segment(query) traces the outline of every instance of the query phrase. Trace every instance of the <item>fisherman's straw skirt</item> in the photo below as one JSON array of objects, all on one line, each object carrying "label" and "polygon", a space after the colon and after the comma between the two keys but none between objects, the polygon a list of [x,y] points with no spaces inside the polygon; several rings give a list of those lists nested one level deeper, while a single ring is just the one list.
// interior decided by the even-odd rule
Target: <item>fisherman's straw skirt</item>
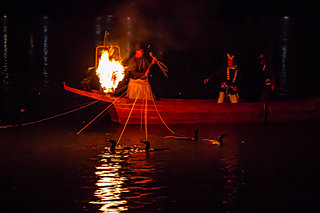
[{"label": "fisherman's straw skirt", "polygon": [[128,86],[127,93],[127,97],[131,99],[135,99],[152,100],[153,98],[153,96],[151,87],[147,79],[142,80],[140,79],[130,79]]}]

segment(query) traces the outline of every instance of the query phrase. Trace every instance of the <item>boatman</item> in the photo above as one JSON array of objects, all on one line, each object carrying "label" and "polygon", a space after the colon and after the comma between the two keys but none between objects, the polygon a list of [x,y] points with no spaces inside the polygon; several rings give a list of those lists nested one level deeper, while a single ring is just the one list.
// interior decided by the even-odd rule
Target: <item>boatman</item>
[{"label": "boatman", "polygon": [[140,43],[136,43],[134,47],[135,51],[135,53],[133,57],[129,60],[127,70],[129,76],[129,80],[127,92],[127,97],[131,99],[138,99],[151,100],[153,99],[153,95],[151,87],[148,81],[148,74],[150,70],[150,67],[158,60],[154,57],[151,63],[150,63],[146,57],[144,55],[144,51]]},{"label": "boatman", "polygon": [[[239,95],[238,91],[239,87],[239,68],[237,64],[236,65],[235,57],[232,53],[227,53],[227,67],[220,72],[216,73],[213,78],[217,78],[221,80],[219,91],[218,103],[223,103],[226,97],[228,97],[231,103],[239,103]],[[210,77],[206,79],[205,78],[204,83],[207,84],[211,78],[212,77]]]},{"label": "boatman", "polygon": [[258,60],[258,65],[257,69],[259,74],[259,80],[258,78],[259,85],[258,92],[259,90],[261,95],[260,100],[263,101],[268,101],[271,99],[271,95],[275,88],[275,79],[274,74],[270,68],[270,67],[271,66],[267,65],[265,56],[263,53],[259,55]]}]

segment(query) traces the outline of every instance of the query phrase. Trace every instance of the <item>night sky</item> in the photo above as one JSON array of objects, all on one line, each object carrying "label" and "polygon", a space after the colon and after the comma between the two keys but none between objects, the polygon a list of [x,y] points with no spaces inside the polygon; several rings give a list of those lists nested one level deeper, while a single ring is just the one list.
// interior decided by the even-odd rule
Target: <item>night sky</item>
[{"label": "night sky", "polygon": [[248,0],[237,1],[235,0],[215,0],[211,1],[203,0],[194,1],[188,0],[174,0],[176,1],[165,0],[161,1],[157,0],[141,1],[143,0],[96,0],[92,1],[84,0],[70,0],[66,1],[62,0],[50,0],[46,1],[42,0],[38,0],[22,1],[20,0],[15,2],[14,6],[9,0],[2,3],[1,12],[24,13],[33,13],[64,12],[95,13],[103,13],[107,11],[111,11],[117,8],[123,8],[129,5],[132,7],[135,5],[139,8],[148,10],[158,15],[165,14],[173,8],[178,7],[183,8],[190,5],[189,10],[207,9],[211,11],[211,15],[217,14],[215,15],[223,16],[227,13],[232,13],[235,15],[255,15],[259,16],[264,15],[305,15],[307,14],[312,16],[316,9],[315,6],[316,2],[311,0],[310,1],[288,0],[270,0],[266,1]]}]

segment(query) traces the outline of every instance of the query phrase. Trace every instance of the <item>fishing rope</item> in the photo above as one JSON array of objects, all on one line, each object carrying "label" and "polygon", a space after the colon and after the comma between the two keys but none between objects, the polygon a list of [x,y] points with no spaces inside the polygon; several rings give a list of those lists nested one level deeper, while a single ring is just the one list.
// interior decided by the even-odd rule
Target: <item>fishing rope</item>
[{"label": "fishing rope", "polygon": [[127,119],[123,129],[120,135],[116,144],[116,147],[120,141],[126,127],[128,123],[129,119],[131,115],[137,100],[140,93],[140,90],[138,94],[139,95],[137,95],[132,107]]},{"label": "fishing rope", "polygon": [[157,113],[159,117],[165,126],[172,134],[177,134],[169,128],[163,119],[159,112],[157,108],[153,97],[152,96],[152,100]]},{"label": "fishing rope", "polygon": [[149,140],[148,139],[148,137],[147,134],[148,136],[147,129],[147,109],[148,111],[147,104],[148,106],[147,102],[148,100],[147,99],[147,95],[146,93],[145,106],[145,133],[146,137],[145,141]]},{"label": "fishing rope", "polygon": [[125,85],[119,88],[117,88],[117,90],[112,93],[118,93],[122,91],[128,87],[128,84],[125,84]]},{"label": "fishing rope", "polygon": [[[168,73],[168,68],[165,64],[158,60],[156,62],[160,69],[167,78],[168,78],[167,71]],[[153,59],[155,58],[152,53],[151,51],[149,54]]]},{"label": "fishing rope", "polygon": [[168,78],[167,71],[168,73],[168,67],[161,62],[162,61],[158,61],[156,62],[160,69],[167,78]]},{"label": "fishing rope", "polygon": [[92,120],[79,131],[76,133],[78,135],[93,122],[102,114],[112,106],[126,94],[125,92],[124,94],[123,94],[118,98],[114,101],[107,107],[101,112]]},{"label": "fishing rope", "polygon": [[14,125],[10,125],[0,126],[0,128],[18,127],[25,126],[38,123],[48,120],[58,117],[74,112],[87,107],[96,103],[100,101],[101,100],[98,100],[91,102],[83,106],[80,106],[80,107],[63,113],[56,115],[50,117],[35,121],[22,124]]},{"label": "fishing rope", "polygon": [[140,113],[141,111],[140,116],[140,132],[142,133],[143,119],[143,109],[144,105],[141,105],[141,108]]}]

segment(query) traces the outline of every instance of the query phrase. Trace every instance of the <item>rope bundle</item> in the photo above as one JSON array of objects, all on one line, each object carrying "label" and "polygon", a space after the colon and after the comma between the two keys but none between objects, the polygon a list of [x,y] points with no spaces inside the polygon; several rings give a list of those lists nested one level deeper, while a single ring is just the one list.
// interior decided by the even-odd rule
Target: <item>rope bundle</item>
[{"label": "rope bundle", "polygon": [[[168,78],[167,71],[168,73],[168,67],[160,61],[158,59],[156,62],[160,69],[167,78]],[[152,53],[151,51],[149,54],[153,59],[155,58]]]}]

